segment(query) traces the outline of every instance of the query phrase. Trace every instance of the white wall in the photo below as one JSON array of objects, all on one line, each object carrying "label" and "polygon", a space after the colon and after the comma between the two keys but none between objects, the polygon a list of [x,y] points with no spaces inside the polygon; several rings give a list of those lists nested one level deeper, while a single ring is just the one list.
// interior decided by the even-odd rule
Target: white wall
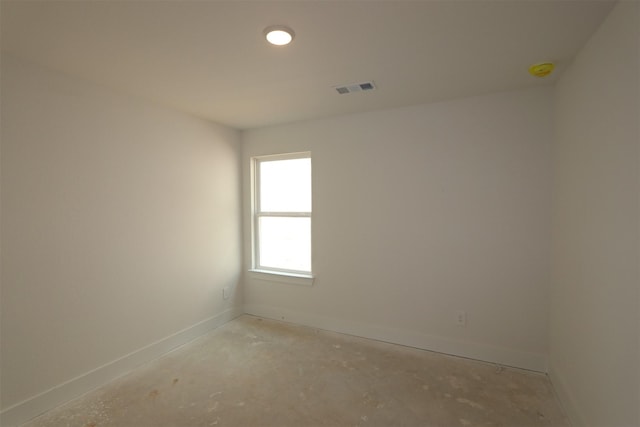
[{"label": "white wall", "polygon": [[240,298],[222,299],[222,288],[239,283],[241,258],[239,135],[236,131],[134,99],[2,56],[2,324],[2,404],[4,425],[16,423],[106,381],[242,312]]},{"label": "white wall", "polygon": [[639,300],[639,174],[640,108],[639,6],[637,2],[620,2],[557,83],[555,120],[556,124],[553,238],[553,276],[550,330],[550,370],[552,379],[576,426],[640,426],[638,409],[640,405]]},{"label": "white wall", "polygon": [[[237,287],[240,277],[240,218],[243,214],[245,271],[250,265],[248,158],[257,155],[310,150],[313,158],[314,200],[313,244],[315,283],[311,288],[246,276],[245,309],[249,313],[531,369],[545,370],[550,331],[550,374],[576,425],[639,425],[640,379],[639,208],[638,3],[622,1],[561,78],[555,96],[555,173],[552,227],[552,88],[540,88],[412,107],[325,119],[243,132],[242,160],[244,215],[240,210],[238,132],[2,56],[1,260],[2,425],[12,424],[102,383],[242,312],[241,288],[230,300],[222,300],[222,287]],[[467,328],[455,326],[455,310],[468,311]]]},{"label": "white wall", "polygon": [[[313,166],[313,269],[317,278],[312,288],[266,281],[248,275],[245,290],[246,311],[250,313],[430,349],[539,370],[546,370],[551,194],[552,88],[541,88],[434,104],[333,118],[243,132],[244,202],[249,206],[249,162],[250,156],[311,150]],[[245,268],[250,266],[249,216],[245,215]],[[468,312],[468,325],[465,329],[455,325],[455,310]]]}]

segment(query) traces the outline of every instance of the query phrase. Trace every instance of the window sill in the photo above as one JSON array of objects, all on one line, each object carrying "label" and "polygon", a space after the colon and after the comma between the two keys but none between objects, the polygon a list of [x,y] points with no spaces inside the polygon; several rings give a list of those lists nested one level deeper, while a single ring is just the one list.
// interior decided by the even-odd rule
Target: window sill
[{"label": "window sill", "polygon": [[257,270],[253,269],[249,271],[250,278],[267,281],[281,283],[308,286],[312,286],[315,278],[310,275],[276,272],[265,270]]}]

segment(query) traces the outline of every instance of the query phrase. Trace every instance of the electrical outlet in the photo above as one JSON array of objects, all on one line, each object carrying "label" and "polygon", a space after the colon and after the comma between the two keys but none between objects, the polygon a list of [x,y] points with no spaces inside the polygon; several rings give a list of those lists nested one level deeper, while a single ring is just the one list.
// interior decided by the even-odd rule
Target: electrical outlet
[{"label": "electrical outlet", "polygon": [[223,291],[223,299],[227,300],[230,296],[230,287],[224,287],[222,291]]},{"label": "electrical outlet", "polygon": [[467,321],[467,314],[465,311],[459,310],[457,311],[456,312],[456,325],[462,327],[466,327]]}]

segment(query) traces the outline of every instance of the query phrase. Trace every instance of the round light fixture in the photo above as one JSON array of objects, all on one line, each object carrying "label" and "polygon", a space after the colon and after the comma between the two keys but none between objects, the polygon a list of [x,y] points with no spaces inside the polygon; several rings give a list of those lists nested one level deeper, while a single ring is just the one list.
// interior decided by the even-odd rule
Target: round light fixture
[{"label": "round light fixture", "polygon": [[273,26],[267,27],[264,31],[265,36],[268,42],[274,45],[280,46],[289,44],[292,41],[295,34],[291,29],[285,26],[277,25],[279,26]]}]

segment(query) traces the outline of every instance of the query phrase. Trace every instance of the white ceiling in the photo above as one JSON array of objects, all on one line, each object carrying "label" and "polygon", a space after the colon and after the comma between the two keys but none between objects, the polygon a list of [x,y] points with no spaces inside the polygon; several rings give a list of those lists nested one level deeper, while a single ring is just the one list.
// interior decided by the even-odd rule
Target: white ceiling
[{"label": "white ceiling", "polygon": [[[428,1],[128,1],[1,1],[1,31],[3,52],[88,80],[155,101],[236,128],[243,129],[326,116],[417,104],[552,83],[592,34],[614,5],[611,1],[551,0],[466,1],[450,0]],[[289,25],[297,34],[292,44],[286,47],[269,46],[263,38],[263,28],[276,24]],[[378,87],[377,91],[339,95],[332,86],[372,79]],[[530,63],[555,60],[559,71],[545,80],[537,79],[526,73]]]}]

